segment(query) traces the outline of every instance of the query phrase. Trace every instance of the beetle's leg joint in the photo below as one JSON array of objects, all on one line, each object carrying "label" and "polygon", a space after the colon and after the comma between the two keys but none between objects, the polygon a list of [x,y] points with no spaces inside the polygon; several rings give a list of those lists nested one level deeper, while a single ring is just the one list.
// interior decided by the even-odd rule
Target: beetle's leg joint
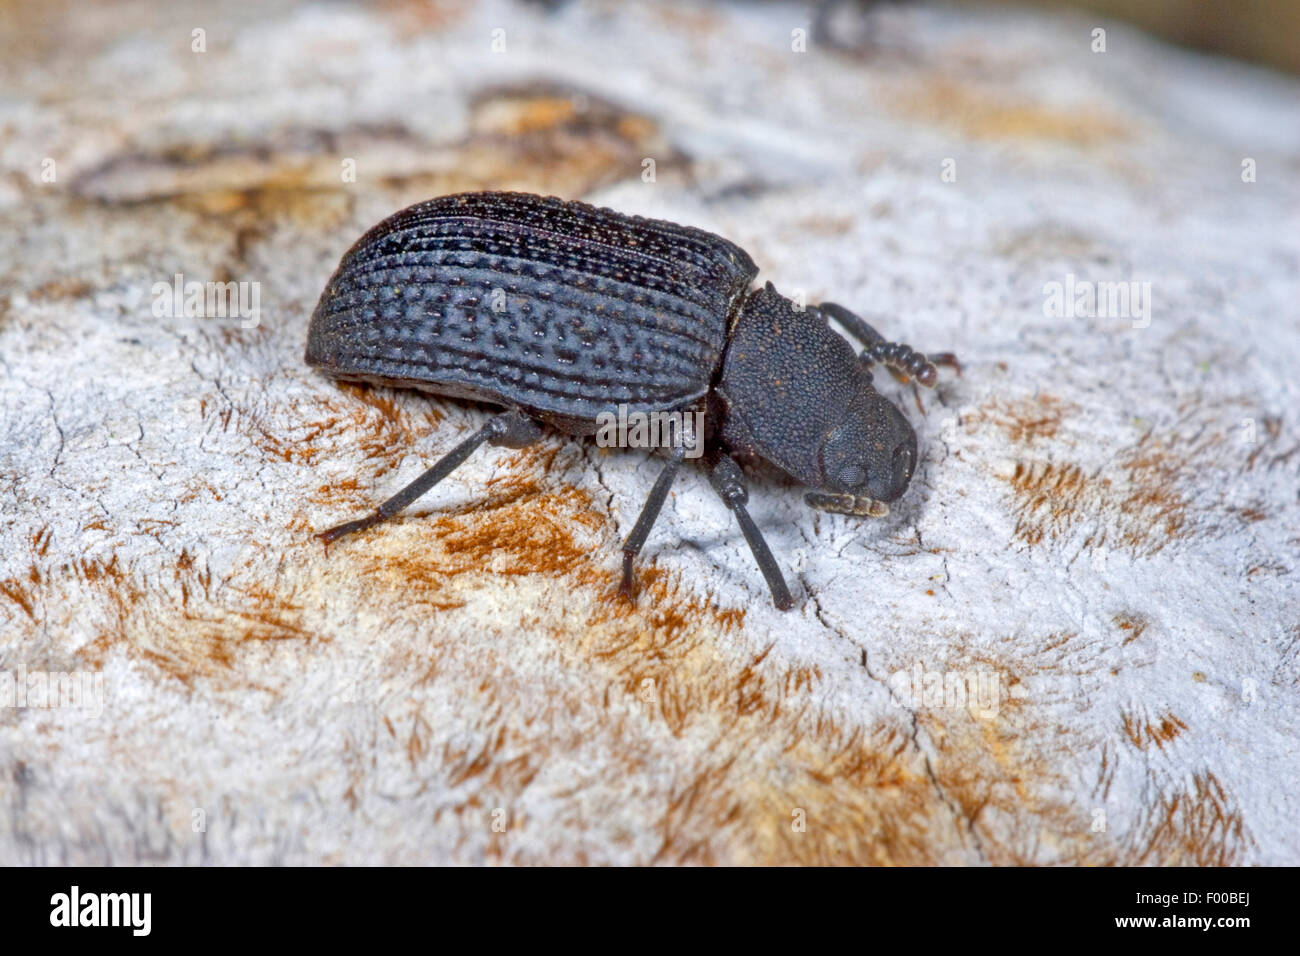
[{"label": "beetle's leg joint", "polygon": [[492,430],[488,441],[495,447],[522,448],[535,442],[542,437],[542,429],[538,422],[518,411],[512,410],[496,415],[485,427]]}]

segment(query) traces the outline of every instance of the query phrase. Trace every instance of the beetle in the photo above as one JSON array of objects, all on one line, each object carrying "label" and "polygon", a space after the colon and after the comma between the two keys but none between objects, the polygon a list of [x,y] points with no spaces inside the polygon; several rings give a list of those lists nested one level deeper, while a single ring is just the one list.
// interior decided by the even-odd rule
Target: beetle
[{"label": "beetle", "polygon": [[[860,517],[882,517],[907,488],[917,463],[916,435],[900,410],[873,387],[872,367],[879,362],[900,379],[934,387],[939,363],[961,369],[950,353],[927,356],[886,338],[851,311],[833,303],[800,307],[769,284],[754,286],[758,270],[747,252],[710,232],[552,197],[509,192],[471,192],[437,198],[405,208],[371,228],[347,251],[326,286],[310,320],[305,362],[338,379],[414,389],[501,407],[501,411],[370,514],[319,533],[325,544],[392,518],[446,477],[484,444],[520,449],[540,439],[546,426],[571,435],[590,436],[615,408],[640,414],[691,411],[703,416],[703,452],[712,487],[733,513],[778,608],[788,610],[794,603],[777,562],[747,511],[748,489],[736,456],[763,458],[805,486],[810,507]],[[623,546],[621,593],[634,599],[634,565],[687,454],[680,442],[672,450]],[[863,347],[860,354],[827,323],[832,318]]]}]

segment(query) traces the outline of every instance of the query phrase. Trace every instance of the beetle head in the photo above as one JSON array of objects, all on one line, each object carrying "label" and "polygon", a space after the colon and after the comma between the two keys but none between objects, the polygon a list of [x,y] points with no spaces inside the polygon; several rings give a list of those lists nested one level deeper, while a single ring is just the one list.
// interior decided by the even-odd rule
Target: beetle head
[{"label": "beetle head", "polygon": [[889,513],[888,503],[899,498],[908,487],[917,459],[916,434],[896,406],[877,392],[868,382],[864,382],[837,425],[825,435],[819,452],[823,480],[819,489],[806,494],[805,501],[815,509],[863,517],[883,517]]}]

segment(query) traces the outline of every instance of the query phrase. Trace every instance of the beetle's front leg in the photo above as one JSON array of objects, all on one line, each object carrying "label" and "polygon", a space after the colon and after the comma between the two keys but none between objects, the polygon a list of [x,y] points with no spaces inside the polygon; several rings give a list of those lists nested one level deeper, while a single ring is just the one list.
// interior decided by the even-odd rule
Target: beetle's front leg
[{"label": "beetle's front leg", "polygon": [[953,353],[922,354],[906,344],[890,342],[867,322],[844,307],[834,303],[821,303],[815,308],[825,316],[834,319],[853,337],[866,347],[860,355],[860,361],[868,368],[877,363],[883,364],[899,382],[914,381],[927,388],[932,388],[937,382],[937,366],[941,365],[954,368],[960,375],[962,367]]},{"label": "beetle's front leg", "polygon": [[709,477],[713,488],[735,515],[748,544],[769,587],[775,606],[781,610],[790,610],[794,603],[782,574],[761,533],[750,517],[745,507],[748,496],[743,474],[738,464],[730,457],[723,453],[712,465]]}]

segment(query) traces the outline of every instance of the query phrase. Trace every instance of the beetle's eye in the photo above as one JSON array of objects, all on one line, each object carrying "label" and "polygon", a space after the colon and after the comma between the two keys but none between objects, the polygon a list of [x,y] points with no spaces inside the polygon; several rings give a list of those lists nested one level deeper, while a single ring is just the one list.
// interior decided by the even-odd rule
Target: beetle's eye
[{"label": "beetle's eye", "polygon": [[838,473],[837,479],[841,487],[855,488],[863,484],[866,480],[866,475],[865,471],[861,466],[855,465],[847,465]]}]

